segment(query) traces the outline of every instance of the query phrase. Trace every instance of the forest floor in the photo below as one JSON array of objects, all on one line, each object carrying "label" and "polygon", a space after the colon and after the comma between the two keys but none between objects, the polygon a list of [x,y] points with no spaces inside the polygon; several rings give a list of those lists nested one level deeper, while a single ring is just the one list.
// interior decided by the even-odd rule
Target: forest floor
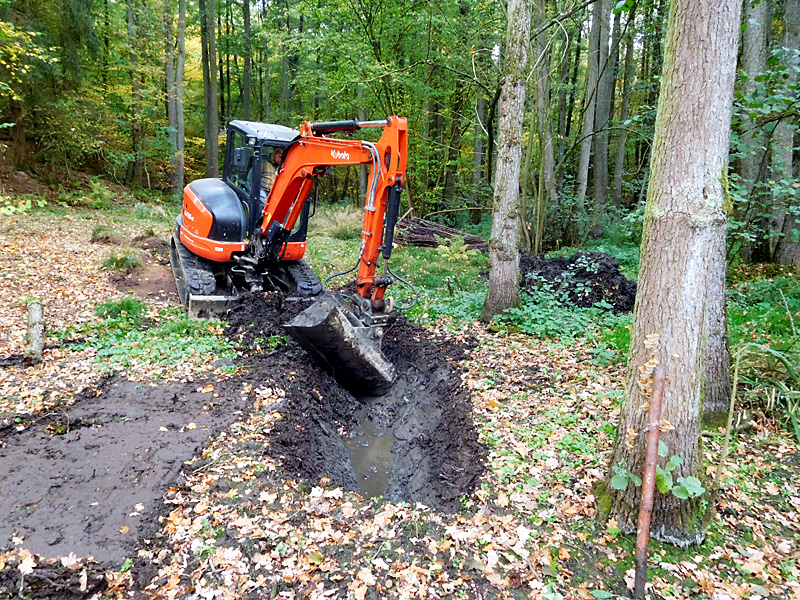
[{"label": "forest floor", "polygon": [[[394,393],[385,398],[354,399],[283,334],[279,325],[303,307],[269,295],[246,298],[223,322],[194,324],[181,316],[161,241],[170,235],[170,219],[161,208],[127,213],[116,210],[44,210],[4,217],[0,237],[0,598],[497,598],[592,599],[632,595],[634,539],[621,534],[615,522],[598,520],[591,487],[603,477],[617,422],[624,373],[619,366],[602,366],[588,346],[487,330],[474,323],[423,328],[399,317],[385,338],[384,350],[401,373]],[[800,452],[790,436],[773,421],[760,418],[735,435],[717,515],[703,545],[685,550],[650,542],[652,598],[800,598]],[[42,363],[24,364],[26,299],[43,298],[49,334]],[[125,313],[99,318],[96,308],[129,293],[147,307],[138,322]],[[118,251],[139,255],[143,264],[126,276],[100,265]],[[710,475],[719,460],[721,437],[712,431],[702,439]],[[99,244],[89,241],[101,225],[117,234]]]}]

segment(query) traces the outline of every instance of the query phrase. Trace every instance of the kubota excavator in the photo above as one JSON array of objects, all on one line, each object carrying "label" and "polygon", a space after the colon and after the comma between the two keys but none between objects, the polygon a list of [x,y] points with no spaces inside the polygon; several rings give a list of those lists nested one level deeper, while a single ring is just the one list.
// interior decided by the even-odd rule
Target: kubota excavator
[{"label": "kubota excavator", "polygon": [[[209,178],[192,181],[184,190],[183,205],[171,243],[171,262],[180,299],[193,317],[223,312],[241,291],[277,290],[291,296],[318,297],[311,306],[284,326],[289,334],[316,357],[352,392],[367,395],[384,393],[394,381],[394,367],[380,351],[380,341],[393,306],[385,297],[387,287],[397,279],[409,285],[388,266],[406,173],[407,119],[394,116],[378,121],[304,122],[299,132],[284,126],[236,120],[229,123],[222,179]],[[306,250],[308,225],[315,182],[336,165],[370,165],[361,244],[357,264],[339,276],[357,270],[356,293],[350,296],[324,291],[324,285],[303,259]],[[356,131],[368,127],[384,127],[378,142],[331,138],[327,134]],[[267,164],[278,149],[284,154],[282,165]],[[382,272],[376,275],[376,265],[382,257]]]}]

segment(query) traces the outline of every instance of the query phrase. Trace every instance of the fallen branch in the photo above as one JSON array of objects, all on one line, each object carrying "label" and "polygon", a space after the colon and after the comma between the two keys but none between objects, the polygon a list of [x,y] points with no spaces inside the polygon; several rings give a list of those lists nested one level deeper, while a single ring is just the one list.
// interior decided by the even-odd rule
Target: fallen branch
[{"label": "fallen branch", "polygon": [[488,245],[486,241],[479,237],[460,230],[417,218],[407,218],[397,222],[395,238],[399,244],[418,247],[436,247],[441,244],[437,238],[450,239],[457,236],[462,237],[469,249],[475,249],[488,253]]}]

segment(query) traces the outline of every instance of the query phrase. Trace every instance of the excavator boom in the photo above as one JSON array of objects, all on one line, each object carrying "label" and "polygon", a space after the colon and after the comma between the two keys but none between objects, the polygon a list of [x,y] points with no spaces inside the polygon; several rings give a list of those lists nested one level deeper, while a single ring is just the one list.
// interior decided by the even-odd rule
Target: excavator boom
[{"label": "excavator boom", "polygon": [[[266,203],[261,229],[266,248],[277,249],[296,224],[315,180],[326,172],[328,166],[370,164],[361,243],[358,260],[357,295],[354,299],[328,291],[310,307],[284,326],[287,332],[355,393],[369,396],[383,393],[394,383],[395,369],[381,353],[380,344],[388,313],[384,295],[393,278],[387,273],[406,169],[407,124],[404,118],[390,117],[384,121],[361,123],[355,120],[326,123],[304,123],[299,138],[290,146]],[[323,137],[327,133],[350,131],[373,126],[384,126],[383,134],[376,143]],[[376,276],[376,265],[382,253],[384,274]]]}]

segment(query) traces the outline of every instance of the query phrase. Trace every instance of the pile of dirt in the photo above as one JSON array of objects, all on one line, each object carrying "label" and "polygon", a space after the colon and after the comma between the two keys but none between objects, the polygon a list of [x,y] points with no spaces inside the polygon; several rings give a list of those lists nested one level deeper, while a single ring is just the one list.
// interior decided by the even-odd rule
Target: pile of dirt
[{"label": "pile of dirt", "polygon": [[609,303],[614,313],[631,312],[634,307],[637,283],[628,279],[620,272],[618,260],[608,254],[596,252],[577,253],[570,257],[560,257],[546,258],[541,255],[534,255],[523,252],[520,261],[520,269],[522,276],[521,287],[528,292],[545,286],[556,294],[564,293],[571,303],[579,307],[590,307],[599,302]]},{"label": "pile of dirt", "polygon": [[[264,452],[279,460],[288,473],[316,482],[325,475],[344,487],[369,497],[381,495],[391,500],[421,502],[444,511],[457,511],[460,498],[473,491],[483,470],[484,448],[478,443],[467,392],[461,385],[461,373],[452,363],[465,357],[470,343],[438,338],[399,315],[384,335],[382,350],[398,371],[397,383],[383,396],[355,398],[296,344],[288,342],[273,350],[251,352],[246,360],[254,385],[282,387],[287,396],[271,408],[282,415]],[[227,316],[226,334],[246,348],[256,348],[283,334],[280,324],[288,321],[308,305],[302,302],[285,302],[278,294],[246,296]]]}]

